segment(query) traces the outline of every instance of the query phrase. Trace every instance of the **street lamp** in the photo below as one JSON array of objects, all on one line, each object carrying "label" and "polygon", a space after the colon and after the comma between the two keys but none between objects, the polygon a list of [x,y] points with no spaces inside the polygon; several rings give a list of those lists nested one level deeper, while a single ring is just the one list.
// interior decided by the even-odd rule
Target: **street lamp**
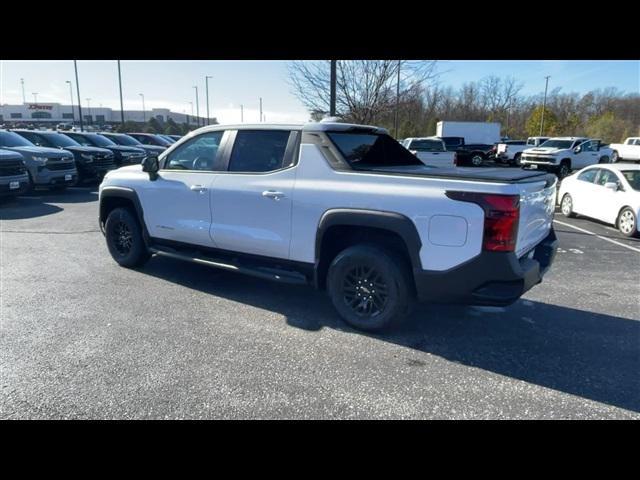
[{"label": "street lamp", "polygon": [[200,126],[199,105],[198,92],[198,87],[196,86],[194,86],[196,97],[196,122],[197,126]]},{"label": "street lamp", "polygon": [[143,93],[139,93],[139,97],[140,95],[142,99],[143,117],[143,122],[146,123],[146,112],[145,105],[144,94]]},{"label": "street lamp", "polygon": [[72,84],[72,82],[67,80],[68,81],[64,81],[69,85],[70,93],[71,107],[72,119],[72,124],[75,124],[75,117],[73,101]]},{"label": "street lamp", "polygon": [[205,76],[206,92],[206,103],[207,121],[207,125],[211,124],[210,123],[209,106],[209,100],[208,83],[208,79],[213,78],[212,76]]}]

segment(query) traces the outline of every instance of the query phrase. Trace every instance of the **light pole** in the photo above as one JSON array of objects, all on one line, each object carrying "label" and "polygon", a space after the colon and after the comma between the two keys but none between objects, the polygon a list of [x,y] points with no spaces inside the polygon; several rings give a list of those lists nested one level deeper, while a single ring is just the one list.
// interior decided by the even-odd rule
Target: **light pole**
[{"label": "light pole", "polygon": [[241,103],[240,107],[241,119],[241,123],[243,123],[243,106]]},{"label": "light pole", "polygon": [[118,69],[119,87],[120,98],[121,110],[121,122],[124,126],[125,121],[124,118],[123,101],[122,86],[121,75],[120,60],[117,60]]},{"label": "light pole", "polygon": [[143,93],[139,93],[139,97],[140,95],[142,99],[143,117],[143,122],[146,123],[146,112],[145,105],[144,94]]},{"label": "light pole", "polygon": [[90,103],[91,99],[90,98],[86,98],[89,114],[89,124],[91,125],[93,124],[93,120],[92,115]]},{"label": "light pole", "polygon": [[210,123],[209,104],[209,96],[208,83],[208,79],[213,78],[212,76],[205,76],[206,92],[206,103],[207,121],[207,125],[211,124]]},{"label": "light pole", "polygon": [[83,130],[83,122],[81,106],[80,95],[78,76],[77,62],[78,61],[74,60],[74,65],[76,81],[77,93],[78,103],[79,113],[80,127],[81,133]]},{"label": "light pole", "polygon": [[337,77],[336,70],[336,66],[337,60],[331,60],[330,67],[330,111],[329,115],[333,117],[336,113],[336,81]]},{"label": "light pole", "polygon": [[34,97],[34,103],[37,104],[37,98],[38,92],[33,92],[32,94]]},{"label": "light pole", "polygon": [[262,105],[262,99],[260,96],[259,100],[260,108],[260,122],[264,121],[263,120]]},{"label": "light pole", "polygon": [[24,79],[22,78],[20,79],[21,83],[22,91],[23,104],[27,103],[26,102],[25,92],[24,87]]},{"label": "light pole", "polygon": [[199,104],[198,91],[198,87],[196,86],[194,86],[196,98],[196,121],[198,128],[200,125]]},{"label": "light pole", "polygon": [[541,117],[540,136],[543,136],[544,118],[546,107],[546,101],[547,95],[548,83],[550,76],[546,76],[545,78],[546,80],[544,97],[543,104],[543,108]]},{"label": "light pole", "polygon": [[72,120],[72,124],[76,123],[75,122],[75,117],[73,101],[72,84],[72,82],[67,80],[65,83],[69,84],[70,94],[71,106]]},{"label": "light pole", "polygon": [[[193,102],[189,102],[191,106],[191,116],[193,119],[194,115],[194,106]],[[188,126],[190,126],[190,122],[188,120]]]},{"label": "light pole", "polygon": [[398,117],[399,103],[400,81],[401,62],[402,61],[398,60],[397,84],[396,94],[396,98],[395,113],[394,120],[395,138],[398,139]]}]

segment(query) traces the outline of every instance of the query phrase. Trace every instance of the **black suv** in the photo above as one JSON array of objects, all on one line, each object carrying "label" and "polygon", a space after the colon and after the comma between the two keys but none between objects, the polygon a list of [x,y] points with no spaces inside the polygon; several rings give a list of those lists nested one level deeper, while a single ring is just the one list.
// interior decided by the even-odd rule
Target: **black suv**
[{"label": "black suv", "polygon": [[140,164],[143,159],[147,154],[143,148],[134,147],[119,145],[108,138],[102,135],[95,133],[63,132],[63,134],[74,140],[83,146],[97,147],[110,150],[114,155],[115,163],[117,167],[134,164]]},{"label": "black suv", "polygon": [[491,159],[494,152],[494,145],[484,144],[466,144],[464,137],[438,137],[444,141],[446,150],[456,152],[457,156],[457,166],[472,166],[479,167],[483,165],[485,161]]},{"label": "black suv", "polygon": [[14,132],[22,136],[37,146],[63,149],[73,153],[78,171],[79,181],[101,181],[106,172],[115,168],[114,155],[110,150],[102,148],[82,146],[77,142],[64,134],[51,131],[14,130]]},{"label": "black suv", "polygon": [[168,148],[172,144],[167,140],[158,135],[149,133],[129,133],[128,135],[134,138],[143,144],[156,146]]},{"label": "black suv", "polygon": [[119,145],[136,147],[137,148],[141,148],[145,150],[147,154],[158,155],[164,151],[167,148],[153,145],[147,145],[142,143],[128,134],[118,133],[102,132],[99,134],[105,137]]}]

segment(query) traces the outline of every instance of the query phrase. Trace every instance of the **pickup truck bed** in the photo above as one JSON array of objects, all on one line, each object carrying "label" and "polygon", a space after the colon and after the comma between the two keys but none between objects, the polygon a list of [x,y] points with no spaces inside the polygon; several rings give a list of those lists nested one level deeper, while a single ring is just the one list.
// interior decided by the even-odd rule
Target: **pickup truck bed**
[{"label": "pickup truck bed", "polygon": [[473,181],[477,181],[512,184],[517,183],[526,183],[535,181],[546,180],[547,184],[551,184],[555,179],[555,175],[542,171],[498,168],[488,168],[482,169],[465,167],[451,168],[434,168],[426,166],[398,166],[394,167],[378,167],[371,170],[392,174],[409,175],[413,175],[451,179],[457,179]]}]

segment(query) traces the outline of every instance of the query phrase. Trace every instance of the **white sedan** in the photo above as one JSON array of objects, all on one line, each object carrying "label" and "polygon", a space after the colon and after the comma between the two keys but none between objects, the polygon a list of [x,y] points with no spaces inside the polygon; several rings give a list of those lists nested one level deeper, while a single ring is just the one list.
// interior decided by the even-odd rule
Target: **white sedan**
[{"label": "white sedan", "polygon": [[558,195],[563,215],[570,217],[577,214],[596,219],[616,226],[624,236],[638,236],[638,219],[640,215],[640,165],[616,163],[613,164],[601,164],[589,166],[562,180]]}]

